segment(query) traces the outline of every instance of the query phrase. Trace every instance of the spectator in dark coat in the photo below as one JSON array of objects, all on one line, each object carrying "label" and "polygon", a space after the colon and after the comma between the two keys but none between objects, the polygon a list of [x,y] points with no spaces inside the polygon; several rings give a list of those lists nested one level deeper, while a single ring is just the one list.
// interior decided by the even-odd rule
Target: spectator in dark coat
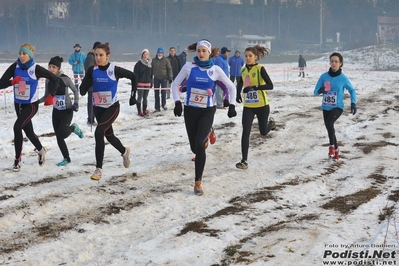
[{"label": "spectator in dark coat", "polygon": [[[138,114],[140,116],[148,116],[149,112],[147,109],[148,102],[147,101],[149,90],[152,86],[152,65],[151,67],[152,59],[150,58],[149,49],[143,49],[140,60],[135,64],[133,72],[136,74],[138,82],[137,87],[138,85],[137,98],[137,104],[136,102]],[[142,103],[143,101],[143,105],[141,105]]]},{"label": "spectator in dark coat", "polygon": [[[88,125],[94,125],[96,124],[95,119],[93,113],[92,91],[92,89],[89,89],[88,93],[87,112],[88,113],[87,122]],[[92,48],[88,53],[85,60],[84,65],[85,72],[87,72],[88,68],[91,66],[95,65],[96,62],[95,59],[94,51],[97,45],[102,44],[98,41],[94,43]]]},{"label": "spectator in dark coat", "polygon": [[182,51],[179,55],[179,56],[181,63],[182,67],[186,64],[187,60],[187,58],[188,50],[186,50]]},{"label": "spectator in dark coat", "polygon": [[[172,69],[173,81],[177,75],[180,71],[182,67],[182,64],[180,59],[179,56],[176,55],[176,48],[174,47],[170,47],[169,51],[169,55],[167,58],[170,60]],[[167,90],[167,99],[170,99],[170,90]],[[169,86],[169,88],[171,84],[170,82]]]},{"label": "spectator in dark coat", "polygon": [[306,62],[304,58],[303,59],[302,55],[299,55],[298,63],[299,71],[299,77],[300,77],[302,73],[302,78],[306,77],[305,76],[304,69],[306,66]]}]

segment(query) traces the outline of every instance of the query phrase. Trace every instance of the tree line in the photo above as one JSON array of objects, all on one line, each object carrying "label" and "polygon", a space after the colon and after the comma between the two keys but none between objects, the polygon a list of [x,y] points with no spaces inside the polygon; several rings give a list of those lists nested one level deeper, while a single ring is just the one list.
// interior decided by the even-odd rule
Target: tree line
[{"label": "tree line", "polygon": [[0,13],[0,51],[8,50],[25,42],[37,43],[46,48],[69,49],[70,43],[87,38],[95,40],[101,37],[126,42],[118,47],[122,50],[137,43],[140,38],[157,43],[183,41],[188,39],[207,38],[222,41],[225,35],[236,34],[241,30],[243,34],[276,36],[275,48],[286,49],[296,43],[318,43],[330,39],[336,40],[336,33],[340,32],[340,40],[353,47],[371,44],[375,41],[375,35],[377,31],[377,16],[397,16],[399,12],[399,0],[391,0],[254,0],[252,5],[250,0],[242,0],[240,4],[219,3],[227,1],[213,0],[209,1],[197,0],[186,1],[178,0],[69,0],[67,17],[55,25],[49,23],[45,8],[53,1],[45,0],[28,1],[24,0],[1,0]]}]

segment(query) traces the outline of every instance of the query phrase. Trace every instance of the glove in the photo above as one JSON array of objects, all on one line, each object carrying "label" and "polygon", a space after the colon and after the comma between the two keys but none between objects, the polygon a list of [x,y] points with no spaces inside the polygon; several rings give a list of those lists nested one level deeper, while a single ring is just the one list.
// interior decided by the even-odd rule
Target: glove
[{"label": "glove", "polygon": [[135,94],[134,96],[131,96],[129,100],[129,105],[131,106],[136,105],[137,101],[136,100]]},{"label": "glove", "polygon": [[238,103],[242,103],[242,99],[241,94],[237,94],[236,98],[236,102]]},{"label": "glove", "polygon": [[237,114],[236,110],[235,109],[235,105],[230,104],[229,107],[228,114],[227,114],[229,118],[235,117]]},{"label": "glove", "polygon": [[254,86],[248,86],[243,89],[243,93],[246,93],[252,90],[254,90]]},{"label": "glove", "polygon": [[72,106],[72,110],[76,112],[80,109],[79,108],[78,103],[74,103]]},{"label": "glove", "polygon": [[223,102],[223,107],[229,107],[229,100],[225,99]]},{"label": "glove", "polygon": [[354,116],[355,115],[357,111],[356,104],[355,103],[351,103],[351,112]]},{"label": "glove", "polygon": [[11,85],[14,86],[16,84],[17,84],[22,80],[20,76],[18,76],[14,77],[11,81]]},{"label": "glove", "polygon": [[325,87],[321,87],[320,89],[319,87],[318,94],[324,94],[325,92]]},{"label": "glove", "polygon": [[187,87],[185,86],[181,86],[180,88],[180,92],[183,93],[187,91]]},{"label": "glove", "polygon": [[132,91],[131,94],[131,96],[129,100],[129,105],[131,106],[136,105],[137,101],[136,100],[136,91]]},{"label": "glove", "polygon": [[182,106],[181,101],[176,101],[175,104],[174,110],[174,114],[176,117],[180,117],[182,113]]}]

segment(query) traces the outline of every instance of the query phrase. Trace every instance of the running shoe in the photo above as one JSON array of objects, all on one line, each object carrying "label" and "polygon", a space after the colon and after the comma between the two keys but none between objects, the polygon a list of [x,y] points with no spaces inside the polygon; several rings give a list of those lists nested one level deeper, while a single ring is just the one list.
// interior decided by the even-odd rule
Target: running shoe
[{"label": "running shoe", "polygon": [[130,161],[129,157],[130,153],[130,149],[126,147],[125,148],[125,153],[122,155],[123,159],[123,164],[125,168],[129,168],[130,166]]},{"label": "running shoe", "polygon": [[246,161],[245,160],[241,160],[240,162],[236,164],[236,166],[237,168],[245,170],[248,169],[248,165]]},{"label": "running shoe", "polygon": [[21,167],[20,165],[20,161],[19,160],[15,160],[13,165],[12,170],[14,172],[19,172]]},{"label": "running shoe", "polygon": [[92,176],[91,177],[92,180],[96,180],[97,181],[101,179],[102,175],[102,169],[100,168],[96,168]]},{"label": "running shoe", "polygon": [[276,129],[276,125],[275,121],[273,117],[270,117],[269,122],[271,125],[271,130],[275,130]]},{"label": "running shoe", "polygon": [[74,123],[71,125],[74,129],[73,131],[79,138],[83,139],[81,138],[84,138],[84,135],[82,131],[76,123]]},{"label": "running shoe", "polygon": [[41,151],[38,152],[38,162],[40,166],[43,166],[45,162],[45,157],[47,150],[45,147],[42,147]]},{"label": "running shoe", "polygon": [[200,196],[202,196],[204,194],[201,184],[203,182],[199,181],[195,181],[194,190],[195,195]]},{"label": "running shoe", "polygon": [[210,144],[211,144],[213,145],[216,141],[216,136],[214,130],[213,126],[212,128],[211,126],[211,132],[210,130],[209,136]]},{"label": "running shoe", "polygon": [[336,151],[334,145],[330,145],[329,148],[328,156],[331,158],[334,158]]},{"label": "running shoe", "polygon": [[57,163],[56,166],[61,167],[59,166],[64,166],[70,163],[71,162],[67,160],[69,159],[64,158],[61,162]]},{"label": "running shoe", "polygon": [[336,149],[335,152],[335,154],[333,158],[334,161],[338,161],[339,159],[339,154],[340,150],[338,149]]}]

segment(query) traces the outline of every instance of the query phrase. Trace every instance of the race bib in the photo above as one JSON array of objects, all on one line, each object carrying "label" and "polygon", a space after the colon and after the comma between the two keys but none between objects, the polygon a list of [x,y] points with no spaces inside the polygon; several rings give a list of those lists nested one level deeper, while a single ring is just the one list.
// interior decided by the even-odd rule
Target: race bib
[{"label": "race bib", "polygon": [[15,98],[21,100],[29,100],[30,96],[30,87],[29,83],[28,86],[25,81],[21,81],[17,84],[15,84]]},{"label": "race bib", "polygon": [[248,91],[246,94],[245,102],[248,103],[258,103],[259,101],[259,97],[258,90],[251,90],[253,91]]},{"label": "race bib", "polygon": [[208,99],[208,94],[207,90],[203,90],[195,88],[191,88],[191,92],[189,100],[189,105],[195,107],[205,108],[207,107]]},{"label": "race bib", "polygon": [[112,105],[112,92],[110,91],[103,91],[99,92],[93,92],[93,105],[101,107],[106,108]]},{"label": "race bib", "polygon": [[337,107],[337,92],[333,91],[329,91],[323,94],[323,103],[321,103],[325,106]]},{"label": "race bib", "polygon": [[66,97],[65,95],[55,95],[53,101],[53,107],[59,110],[64,110],[66,109],[66,105],[65,101]]}]

